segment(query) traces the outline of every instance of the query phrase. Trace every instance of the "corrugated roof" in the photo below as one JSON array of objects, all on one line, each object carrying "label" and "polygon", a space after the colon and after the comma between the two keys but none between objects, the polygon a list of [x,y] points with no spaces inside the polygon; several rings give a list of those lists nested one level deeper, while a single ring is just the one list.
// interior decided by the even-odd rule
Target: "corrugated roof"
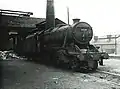
[{"label": "corrugated roof", "polygon": [[29,17],[25,17],[13,16],[5,15],[1,15],[0,17],[0,21],[1,25],[0,23],[1,26],[10,27],[22,27],[33,28],[37,26],[35,25],[41,22],[46,20],[44,19],[46,18],[39,18]]},{"label": "corrugated roof", "polygon": [[[5,15],[1,15],[0,18],[0,24],[1,26],[10,27],[17,27],[30,28],[35,28],[37,24],[37,27],[40,23],[45,21],[47,19],[43,18],[39,18],[29,17],[25,17],[13,16]],[[57,18],[55,20],[55,25],[60,24],[66,24],[66,23]]]}]

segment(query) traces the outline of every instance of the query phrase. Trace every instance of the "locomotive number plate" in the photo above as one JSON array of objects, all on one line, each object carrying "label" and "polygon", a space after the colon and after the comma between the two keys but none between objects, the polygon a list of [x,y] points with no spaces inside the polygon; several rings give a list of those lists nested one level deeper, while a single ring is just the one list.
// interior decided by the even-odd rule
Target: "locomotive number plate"
[{"label": "locomotive number plate", "polygon": [[81,31],[87,31],[87,29],[81,29]]}]

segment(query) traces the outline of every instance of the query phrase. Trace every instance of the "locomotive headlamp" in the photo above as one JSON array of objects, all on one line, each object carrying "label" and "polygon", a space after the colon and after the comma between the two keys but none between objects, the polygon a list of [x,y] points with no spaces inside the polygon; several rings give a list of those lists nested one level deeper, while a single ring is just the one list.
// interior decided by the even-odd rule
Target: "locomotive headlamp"
[{"label": "locomotive headlamp", "polygon": [[82,54],[83,53],[86,53],[87,51],[87,49],[81,49]]}]

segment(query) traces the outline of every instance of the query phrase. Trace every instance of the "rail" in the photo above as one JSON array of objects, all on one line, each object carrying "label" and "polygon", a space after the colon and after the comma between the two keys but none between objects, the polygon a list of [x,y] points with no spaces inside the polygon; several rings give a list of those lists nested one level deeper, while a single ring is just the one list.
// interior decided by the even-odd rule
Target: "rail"
[{"label": "rail", "polygon": [[106,80],[111,84],[114,84],[120,86],[120,74],[119,73],[115,73],[106,71],[104,71],[97,69],[96,72],[92,73],[88,73],[88,75],[96,77],[101,79]]},{"label": "rail", "polygon": [[109,54],[109,57],[112,58],[116,59],[120,59],[120,55],[117,55]]},{"label": "rail", "polygon": [[95,71],[98,72],[111,75],[115,76],[120,77],[120,74],[110,72],[97,70]]}]

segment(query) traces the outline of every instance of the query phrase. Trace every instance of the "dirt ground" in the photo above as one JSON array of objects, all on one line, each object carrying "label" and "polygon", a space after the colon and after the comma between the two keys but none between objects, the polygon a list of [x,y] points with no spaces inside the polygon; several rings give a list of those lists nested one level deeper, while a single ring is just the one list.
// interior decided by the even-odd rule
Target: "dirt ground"
[{"label": "dirt ground", "polygon": [[120,59],[119,58],[117,59],[110,59],[104,60],[104,66],[99,66],[99,69],[102,70],[108,71],[111,72],[120,74]]},{"label": "dirt ground", "polygon": [[[28,61],[20,60],[10,61],[11,60],[7,61],[1,61],[2,65],[2,84],[2,88],[0,89],[120,89],[120,86],[115,85],[110,83],[105,80],[101,79],[91,76],[88,75],[83,73],[73,72],[68,71],[54,68],[49,66],[46,66],[41,64]],[[107,63],[108,65],[110,60],[106,60],[105,65],[104,67],[108,67],[107,65]],[[104,69],[106,68],[103,68]]]}]

